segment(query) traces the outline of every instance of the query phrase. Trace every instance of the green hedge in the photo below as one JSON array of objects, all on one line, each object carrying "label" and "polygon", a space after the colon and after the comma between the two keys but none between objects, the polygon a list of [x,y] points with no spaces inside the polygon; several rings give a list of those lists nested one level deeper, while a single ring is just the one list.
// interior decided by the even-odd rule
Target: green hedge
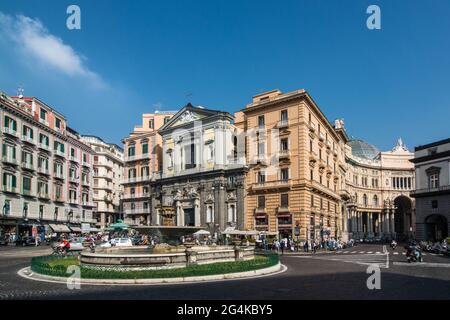
[{"label": "green hedge", "polygon": [[[191,276],[201,276],[232,273],[256,270],[265,268],[276,265],[279,261],[278,255],[273,254],[266,256],[255,256],[255,259],[247,261],[229,262],[225,262],[210,264],[189,266],[184,268],[159,270],[126,271],[104,270],[98,270],[81,266],[81,278],[88,279],[135,279],[158,278],[188,277]],[[32,259],[31,270],[37,273],[51,276],[66,277],[71,276],[66,271],[68,266],[73,265],[79,265],[79,260],[75,257],[65,257],[45,256],[43,257],[36,257]]]}]

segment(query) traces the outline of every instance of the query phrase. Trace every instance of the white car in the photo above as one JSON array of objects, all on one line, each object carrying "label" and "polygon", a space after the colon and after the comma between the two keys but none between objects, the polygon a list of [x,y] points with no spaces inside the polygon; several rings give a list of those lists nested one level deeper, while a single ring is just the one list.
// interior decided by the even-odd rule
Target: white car
[{"label": "white car", "polygon": [[130,238],[115,238],[111,240],[111,244],[118,247],[131,247],[133,246],[132,242]]},{"label": "white car", "polygon": [[70,249],[68,250],[73,251],[82,251],[84,248],[82,242],[76,241],[70,241]]},{"label": "white car", "polygon": [[110,248],[111,247],[111,243],[109,242],[102,242],[104,243],[100,244],[100,247],[103,248]]}]

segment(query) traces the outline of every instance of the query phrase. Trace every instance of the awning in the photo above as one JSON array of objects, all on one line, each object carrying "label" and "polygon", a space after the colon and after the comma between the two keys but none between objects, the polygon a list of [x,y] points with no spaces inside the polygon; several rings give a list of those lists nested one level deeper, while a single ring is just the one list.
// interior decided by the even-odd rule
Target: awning
[{"label": "awning", "polygon": [[71,227],[69,228],[73,231],[71,232],[77,232],[81,233],[82,231],[80,227]]},{"label": "awning", "polygon": [[94,227],[90,227],[90,232],[99,232],[102,231],[98,228]]},{"label": "awning", "polygon": [[245,231],[243,230],[227,230],[228,228],[222,232],[222,234],[235,235],[258,235],[259,233],[258,231],[254,230]]},{"label": "awning", "polygon": [[67,226],[63,225],[49,224],[51,225],[49,225],[52,230],[57,233],[70,233],[71,231]]}]

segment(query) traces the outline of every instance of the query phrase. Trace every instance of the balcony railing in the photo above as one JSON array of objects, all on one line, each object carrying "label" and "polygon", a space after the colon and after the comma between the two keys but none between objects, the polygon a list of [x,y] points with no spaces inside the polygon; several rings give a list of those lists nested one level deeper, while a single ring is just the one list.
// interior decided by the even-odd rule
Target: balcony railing
[{"label": "balcony railing", "polygon": [[38,146],[40,146],[38,147],[47,151],[51,151],[50,146],[41,142],[40,142]]},{"label": "balcony railing", "polygon": [[85,186],[90,186],[90,185],[89,181],[85,180],[82,180],[82,185]]},{"label": "balcony railing", "polygon": [[131,199],[142,198],[146,198],[150,196],[150,193],[135,193],[133,194],[127,194],[123,195],[122,199]]},{"label": "balcony railing", "polygon": [[38,197],[44,199],[50,199],[50,197],[48,193],[41,191],[42,192],[38,192]]},{"label": "balcony railing", "polygon": [[83,160],[82,163],[83,166],[89,167],[90,165],[90,163],[86,161]]},{"label": "balcony railing", "polygon": [[128,156],[124,157],[124,160],[125,162],[130,161],[134,161],[144,159],[150,159],[150,154],[147,153],[147,154],[136,155],[132,156]]},{"label": "balcony railing", "polygon": [[75,177],[71,176],[70,175],[69,180],[70,182],[75,183],[79,183],[79,179]]},{"label": "balcony railing", "polygon": [[32,138],[26,135],[22,135],[22,141],[24,141],[32,144],[36,144],[36,141]]},{"label": "balcony railing", "polygon": [[34,196],[34,193],[30,190],[23,189],[22,192],[23,195],[26,196]]},{"label": "balcony railing", "polygon": [[47,120],[40,118],[39,117],[39,122],[47,126],[49,126],[49,122]]},{"label": "balcony railing", "polygon": [[54,177],[60,179],[64,179],[64,177],[63,173],[59,172],[55,172],[54,175]]},{"label": "balcony railing", "polygon": [[34,170],[34,165],[31,163],[26,162],[22,162],[21,166],[23,166],[21,167],[29,170]]},{"label": "balcony railing", "polygon": [[17,165],[18,163],[18,161],[14,158],[11,156],[7,155],[2,157],[2,161],[10,164]]},{"label": "balcony railing", "polygon": [[38,173],[49,175],[49,170],[45,168],[39,167],[38,166],[38,170],[37,168]]},{"label": "balcony railing", "polygon": [[289,158],[290,156],[290,151],[288,150],[281,150],[278,152],[279,158]]},{"label": "balcony railing", "polygon": [[5,192],[16,193],[17,188],[9,185],[3,185],[2,191],[3,190]]},{"label": "balcony railing", "polygon": [[134,177],[126,179],[123,180],[122,183],[133,183],[146,181],[150,181],[151,177],[152,176],[142,176],[138,177]]},{"label": "balcony railing", "polygon": [[57,150],[54,150],[55,154],[61,157],[65,157],[65,153],[59,149],[55,149]]},{"label": "balcony railing", "polygon": [[319,135],[319,139],[320,141],[324,141],[325,139],[325,135],[324,134],[320,132]]},{"label": "balcony railing", "polygon": [[276,181],[270,181],[255,183],[252,185],[252,189],[255,190],[265,189],[270,188],[282,188],[291,187],[292,183],[292,181],[288,180],[278,180]]},{"label": "balcony railing", "polygon": [[93,202],[87,201],[82,201],[82,205],[88,207],[93,207],[95,206]]},{"label": "balcony railing", "polygon": [[77,157],[76,159],[76,157],[71,155],[70,157],[70,161],[72,161],[78,163],[79,161]]},{"label": "balcony railing", "polygon": [[315,132],[316,128],[316,126],[313,122],[309,122],[309,127],[311,132]]},{"label": "balcony railing", "polygon": [[78,204],[78,200],[77,199],[69,198],[68,202],[70,203],[68,204]]},{"label": "balcony railing", "polygon": [[124,213],[128,215],[139,214],[150,214],[150,209],[146,208],[148,209],[140,208],[142,209],[128,209],[124,210]]},{"label": "balcony railing", "polygon": [[424,188],[418,189],[411,191],[411,195],[417,195],[421,194],[439,192],[443,192],[450,191],[450,185],[443,185],[445,186],[441,186],[433,188]]},{"label": "balcony railing", "polygon": [[14,136],[14,137],[18,137],[19,135],[17,131],[12,129],[12,128],[7,127],[3,127],[2,130],[3,133],[6,134]]},{"label": "balcony railing", "polygon": [[286,128],[290,125],[289,124],[287,119],[283,119],[283,120],[278,121],[277,126],[277,128]]}]

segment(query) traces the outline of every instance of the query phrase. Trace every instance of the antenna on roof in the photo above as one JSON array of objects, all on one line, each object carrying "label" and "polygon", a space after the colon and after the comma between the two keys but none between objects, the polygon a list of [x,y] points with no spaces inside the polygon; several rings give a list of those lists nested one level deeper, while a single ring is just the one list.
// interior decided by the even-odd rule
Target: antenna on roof
[{"label": "antenna on roof", "polygon": [[20,98],[18,99],[22,99],[24,95],[23,96],[24,91],[23,86],[19,85],[18,89],[17,90],[17,96]]}]

